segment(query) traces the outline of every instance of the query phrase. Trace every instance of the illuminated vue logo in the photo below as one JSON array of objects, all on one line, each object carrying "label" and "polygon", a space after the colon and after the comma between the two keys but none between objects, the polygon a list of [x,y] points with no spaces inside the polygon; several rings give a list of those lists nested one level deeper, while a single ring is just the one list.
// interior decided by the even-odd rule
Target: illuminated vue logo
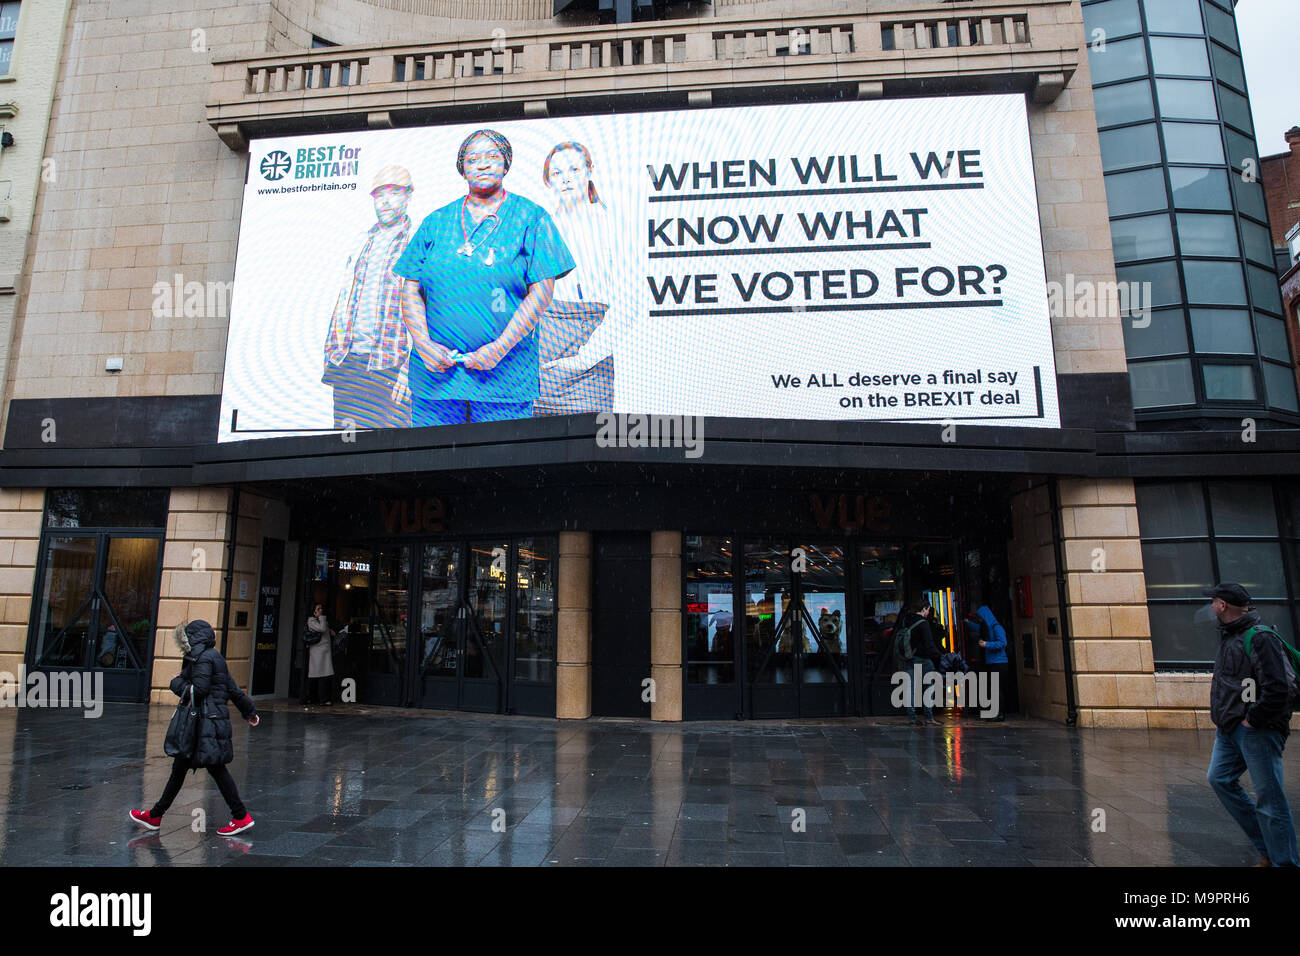
[{"label": "illuminated vue logo", "polygon": [[264,178],[271,181],[277,181],[283,178],[290,170],[292,163],[290,155],[284,151],[276,150],[267,154],[260,163],[260,171]]}]

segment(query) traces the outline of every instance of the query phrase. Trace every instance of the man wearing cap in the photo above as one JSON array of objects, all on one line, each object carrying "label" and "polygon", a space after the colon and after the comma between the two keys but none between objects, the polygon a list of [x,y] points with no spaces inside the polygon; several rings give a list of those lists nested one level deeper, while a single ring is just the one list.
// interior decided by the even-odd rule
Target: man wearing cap
[{"label": "man wearing cap", "polygon": [[[1248,593],[1240,584],[1222,583],[1203,593],[1212,599],[1212,609],[1220,625],[1221,642],[1216,658],[1211,688],[1211,717],[1217,731],[1207,778],[1223,805],[1247,834],[1261,856],[1260,866],[1298,866],[1297,843],[1292,815],[1283,788],[1283,751],[1288,734],[1296,676],[1279,638],[1267,629],[1253,631],[1249,655],[1245,648],[1245,635],[1262,624]],[[1258,798],[1257,805],[1240,785],[1240,778],[1248,769]]]},{"label": "man wearing cap", "polygon": [[332,386],[334,428],[353,427],[367,429],[410,426],[411,420],[410,394],[407,383],[410,342],[402,315],[402,281],[391,269],[405,251],[411,234],[411,221],[407,214],[412,188],[410,173],[402,166],[390,165],[374,176],[371,193],[377,219],[348,260],[342,287],[335,306],[326,340],[323,382]]}]

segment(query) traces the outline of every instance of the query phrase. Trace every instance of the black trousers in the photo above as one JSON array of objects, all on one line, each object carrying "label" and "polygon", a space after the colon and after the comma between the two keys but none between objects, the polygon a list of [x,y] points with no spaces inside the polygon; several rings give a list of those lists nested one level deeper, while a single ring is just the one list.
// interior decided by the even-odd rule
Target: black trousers
[{"label": "black trousers", "polygon": [[[226,765],[206,767],[230,809],[233,819],[242,819],[246,814],[246,808],[241,799],[235,782]],[[162,795],[151,811],[151,815],[160,816],[168,810],[182,787],[186,774],[192,768],[187,757],[179,756],[174,759],[171,774]]]},{"label": "black trousers", "polygon": [[305,678],[304,693],[302,700],[304,704],[311,702],[322,703],[331,700],[333,676],[324,676],[315,678]]}]

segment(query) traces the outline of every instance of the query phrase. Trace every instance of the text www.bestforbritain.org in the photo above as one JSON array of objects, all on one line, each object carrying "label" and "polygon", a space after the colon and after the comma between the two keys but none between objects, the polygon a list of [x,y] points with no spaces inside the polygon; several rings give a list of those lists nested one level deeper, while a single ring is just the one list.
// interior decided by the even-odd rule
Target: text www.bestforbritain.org
[{"label": "text www.bestforbritain.org", "polygon": [[354,181],[345,183],[319,183],[263,188],[258,189],[258,195],[263,195],[300,192],[344,189],[349,190],[355,190],[357,185]]}]

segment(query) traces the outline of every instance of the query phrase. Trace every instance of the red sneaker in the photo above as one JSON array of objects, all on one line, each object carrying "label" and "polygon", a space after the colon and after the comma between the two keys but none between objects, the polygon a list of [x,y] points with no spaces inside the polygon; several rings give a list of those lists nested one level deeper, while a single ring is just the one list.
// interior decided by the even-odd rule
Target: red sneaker
[{"label": "red sneaker", "polygon": [[240,833],[253,827],[254,823],[252,816],[246,813],[242,819],[232,819],[228,825],[218,829],[217,833],[225,838]]},{"label": "red sneaker", "polygon": [[159,830],[162,816],[154,816],[148,811],[135,809],[129,811],[130,818],[139,825],[148,830],[154,831]]}]

